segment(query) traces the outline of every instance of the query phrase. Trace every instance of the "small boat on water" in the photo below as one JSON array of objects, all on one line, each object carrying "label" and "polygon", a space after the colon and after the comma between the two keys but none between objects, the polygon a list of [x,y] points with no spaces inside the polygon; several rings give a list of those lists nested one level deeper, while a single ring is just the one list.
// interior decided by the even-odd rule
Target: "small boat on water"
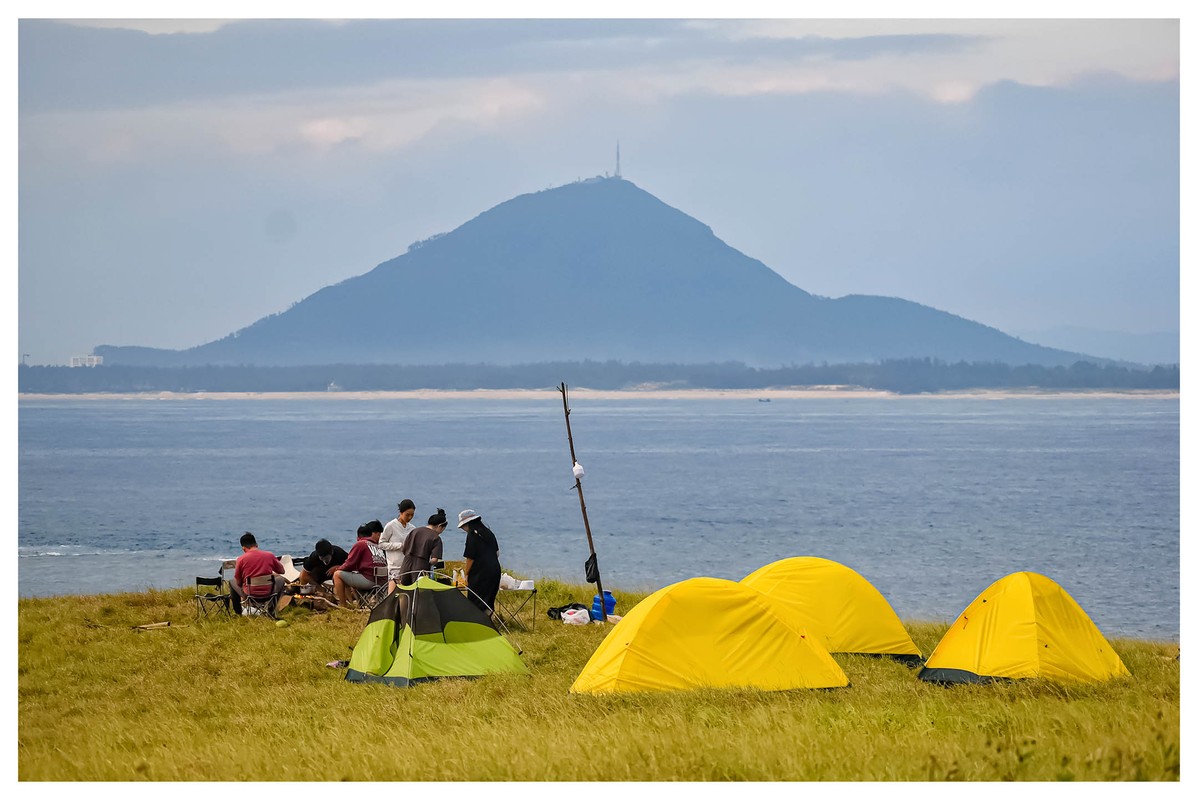
[{"label": "small boat on water", "polygon": [[758,402],[764,403],[768,403],[771,402],[771,398],[758,398]]}]

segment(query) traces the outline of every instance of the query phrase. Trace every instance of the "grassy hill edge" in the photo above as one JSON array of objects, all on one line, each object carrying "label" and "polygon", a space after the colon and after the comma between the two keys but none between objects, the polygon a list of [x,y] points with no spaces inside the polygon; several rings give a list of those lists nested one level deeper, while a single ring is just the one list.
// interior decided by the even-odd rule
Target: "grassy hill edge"
[{"label": "grassy hill edge", "polygon": [[[837,655],[853,685],[842,690],[771,692],[728,690],[590,697],[569,695],[568,687],[612,626],[566,626],[545,616],[546,607],[589,601],[594,587],[539,579],[535,624],[528,613],[512,634],[532,675],[440,681],[404,689],[348,683],[325,663],[347,658],[366,621],[365,612],[285,610],[289,628],[251,617],[197,622],[191,589],[18,600],[18,771],[20,780],[620,780],[1178,780],[1180,775],[1180,665],[1176,643],[1111,639],[1133,677],[1094,686],[1034,680],[987,686],[940,687],[916,680],[914,671],[893,660]],[[910,622],[905,625],[926,657],[947,628],[948,622]],[[614,590],[622,614],[646,595]],[[137,632],[132,626],[166,620],[171,628]]]}]

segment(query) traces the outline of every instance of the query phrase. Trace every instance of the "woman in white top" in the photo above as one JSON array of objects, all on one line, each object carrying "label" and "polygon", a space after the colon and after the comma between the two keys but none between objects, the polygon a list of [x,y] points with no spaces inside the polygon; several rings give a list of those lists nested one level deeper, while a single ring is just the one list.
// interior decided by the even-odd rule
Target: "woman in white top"
[{"label": "woman in white top", "polygon": [[415,513],[415,503],[409,499],[403,499],[398,505],[398,512],[396,518],[388,522],[380,536],[378,544],[385,552],[387,561],[389,578],[389,591],[393,591],[399,577],[404,555],[402,551],[404,542],[409,533],[417,528],[411,522]]}]

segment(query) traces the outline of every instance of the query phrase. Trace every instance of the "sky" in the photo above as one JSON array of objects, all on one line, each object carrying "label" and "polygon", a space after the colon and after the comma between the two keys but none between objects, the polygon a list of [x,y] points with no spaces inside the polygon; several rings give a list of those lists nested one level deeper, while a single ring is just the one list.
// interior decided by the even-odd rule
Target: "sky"
[{"label": "sky", "polygon": [[[410,243],[453,228],[512,196],[614,171],[617,141],[623,177],[711,227],[717,236],[807,291],[830,297],[863,293],[902,297],[1018,334],[1068,327],[1143,334],[1180,330],[1180,26],[1177,19],[782,19],[747,4],[746,19],[545,19],[476,19],[282,19],[71,19],[96,10],[30,8],[17,23],[18,355],[31,364],[60,364],[101,344],[184,348],[216,339],[404,252]],[[396,297],[396,314],[451,319],[454,298]]]}]

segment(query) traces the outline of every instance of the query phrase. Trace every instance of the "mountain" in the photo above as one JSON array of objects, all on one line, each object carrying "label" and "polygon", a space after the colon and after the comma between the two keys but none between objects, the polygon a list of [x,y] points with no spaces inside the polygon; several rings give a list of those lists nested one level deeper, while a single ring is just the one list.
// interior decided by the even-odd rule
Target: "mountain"
[{"label": "mountain", "polygon": [[1060,327],[1045,330],[1021,331],[1016,334],[1024,340],[1061,348],[1100,355],[1104,358],[1144,365],[1165,364],[1180,364],[1180,331],[1162,331],[1146,333],[1133,333],[1074,327]]},{"label": "mountain", "polygon": [[181,351],[105,346],[94,349],[109,364],[161,365],[248,364],[275,366],[344,363],[410,364],[475,363],[506,364],[585,360],[695,363],[737,361],[760,366],[916,357],[1047,365],[1071,363],[1082,356],[1027,343],[954,315],[897,298],[857,295],[833,299],[811,295],[717,238],[710,228],[621,178],[597,178],[512,198],[445,234],[421,242],[369,272],[318,291],[285,311],[262,319],[222,339]]}]

